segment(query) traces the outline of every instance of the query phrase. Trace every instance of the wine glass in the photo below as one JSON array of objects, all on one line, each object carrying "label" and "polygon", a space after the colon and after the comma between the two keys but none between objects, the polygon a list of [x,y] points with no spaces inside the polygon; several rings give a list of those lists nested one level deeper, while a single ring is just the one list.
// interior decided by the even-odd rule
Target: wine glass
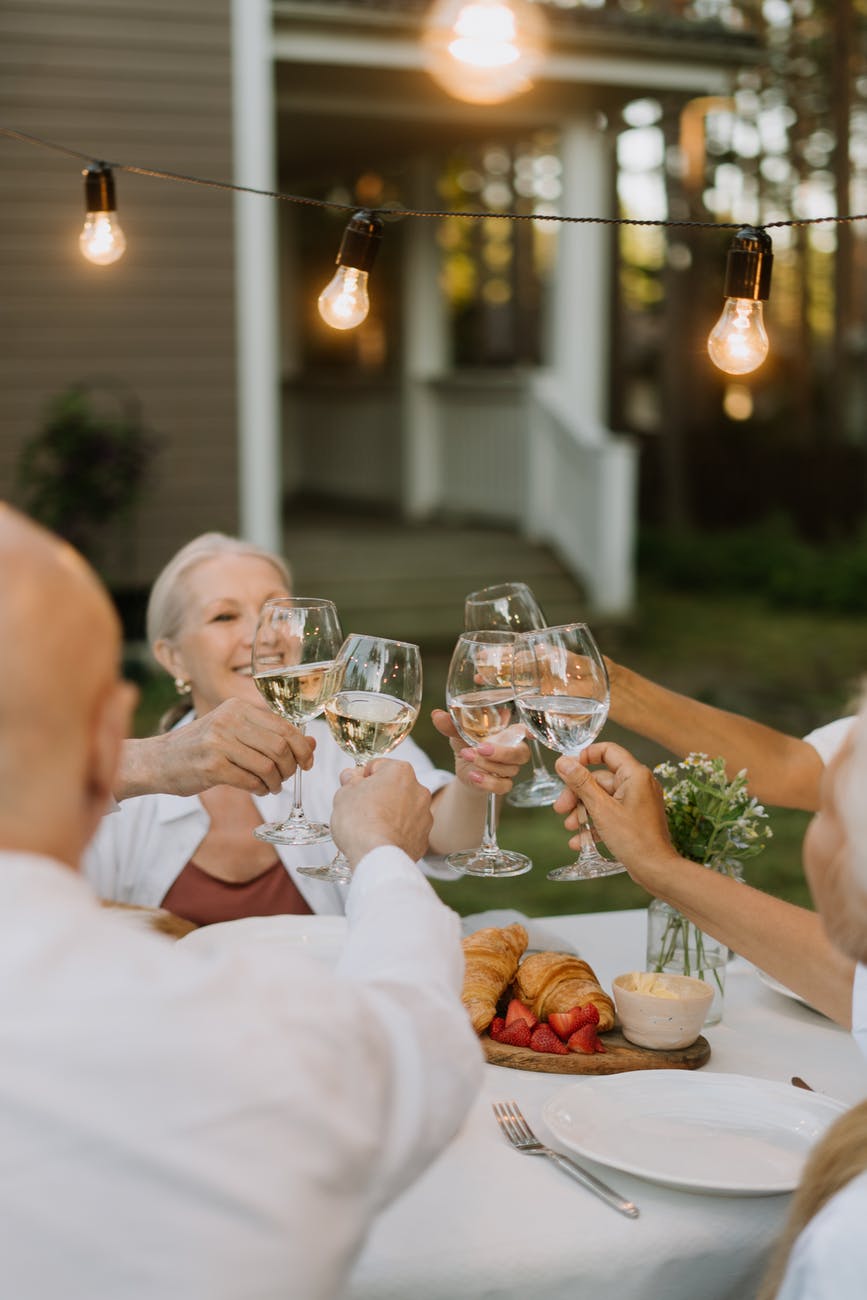
[{"label": "wine glass", "polygon": [[[324,705],[324,714],[336,743],[361,767],[374,758],[388,754],[410,733],[418,715],[422,697],[422,668],[419,647],[411,643],[351,633],[343,643],[335,659],[331,680],[331,692]],[[351,879],[351,870],[344,855],[339,852],[328,866],[298,868],[299,872],[315,879],[344,883]]]},{"label": "wine glass", "polygon": [[[517,638],[510,632],[488,630],[465,633],[459,637],[453,653],[448,673],[446,692],[448,711],[461,737],[468,745],[475,746],[495,738],[515,721],[515,698],[512,677],[512,657]],[[450,866],[464,874],[489,877],[516,876],[530,870],[533,862],[523,854],[501,849],[496,840],[496,796],[492,792],[487,796],[485,825],[481,845],[476,849],[449,854],[446,860]]]},{"label": "wine glass", "polygon": [[[607,670],[595,640],[585,623],[573,623],[520,635],[514,656],[513,675],[518,713],[522,723],[548,747],[563,754],[578,755],[595,739],[607,718],[610,694]],[[596,848],[591,828],[588,824],[581,832],[582,845],[575,863],[550,871],[547,878],[557,881],[583,880],[620,873],[626,870],[622,863],[605,858]]]},{"label": "wine glass", "polygon": [[[515,582],[490,586],[471,593],[465,598],[465,627],[468,631],[489,629],[521,633],[543,629],[546,625],[546,619],[531,589],[524,583]],[[538,807],[551,805],[563,790],[562,782],[547,769],[537,740],[530,735],[529,740],[533,770],[532,776],[514,784],[506,799],[510,805],[521,807]]]},{"label": "wine glass", "polygon": [[[342,635],[335,605],[329,600],[301,597],[284,597],[266,601],[260,613],[252,649],[253,680],[272,711],[285,718],[303,733],[306,723],[322,711],[326,699],[331,692],[331,672]],[[317,843],[331,838],[329,825],[309,821],[304,813],[301,795],[301,767],[296,765],[293,792],[293,806],[289,817],[282,822],[262,824],[252,832],[258,839],[279,844],[304,845]]]}]

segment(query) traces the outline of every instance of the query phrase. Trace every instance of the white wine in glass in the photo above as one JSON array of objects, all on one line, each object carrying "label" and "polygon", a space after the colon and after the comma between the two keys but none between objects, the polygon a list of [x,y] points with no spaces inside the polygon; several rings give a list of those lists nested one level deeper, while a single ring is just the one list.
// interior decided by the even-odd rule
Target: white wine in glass
[{"label": "white wine in glass", "polygon": [[[525,583],[511,582],[487,587],[470,593],[465,599],[464,621],[466,630],[503,630],[517,634],[542,629],[546,626],[545,616],[531,589]],[[515,783],[506,798],[506,802],[516,807],[538,807],[551,805],[563,790],[562,781],[546,767],[537,739],[531,734],[528,738],[533,769],[531,777]]]},{"label": "white wine in glass", "polygon": [[[306,723],[321,712],[330,693],[333,662],[342,638],[336,607],[331,601],[318,598],[286,597],[267,601],[262,608],[255,633],[252,654],[253,680],[271,709],[303,732]],[[331,838],[328,825],[309,821],[304,813],[301,795],[301,767],[295,767],[293,807],[289,817],[281,823],[265,823],[254,830],[255,837],[272,843],[298,845],[314,844]]]},{"label": "white wine in glass", "polygon": [[[448,711],[462,739],[471,746],[494,740],[515,721],[515,690],[512,678],[512,659],[517,637],[511,632],[483,631],[464,633],[458,640],[449,667],[446,692]],[[492,793],[487,796],[485,825],[481,845],[475,849],[450,854],[446,859],[449,865],[463,874],[494,878],[520,875],[532,868],[532,860],[525,855],[500,848],[496,836],[496,796]]]},{"label": "white wine in glass", "polygon": [[[513,662],[513,679],[519,716],[527,728],[546,746],[560,753],[577,756],[593,742],[607,719],[610,694],[607,670],[594,638],[586,624],[573,623],[521,635],[518,639]],[[585,880],[620,873],[626,870],[622,863],[604,857],[596,847],[589,824],[581,832],[582,843],[576,862],[548,872],[548,878],[557,881]]]},{"label": "white wine in glass", "polygon": [[[374,758],[388,754],[408,736],[417,718],[422,698],[422,668],[419,647],[414,644],[352,633],[347,637],[336,656],[331,677],[331,693],[324,703],[324,716],[338,745],[361,767]],[[340,852],[324,867],[299,867],[299,872],[316,879],[345,884],[352,878],[346,857]]]}]

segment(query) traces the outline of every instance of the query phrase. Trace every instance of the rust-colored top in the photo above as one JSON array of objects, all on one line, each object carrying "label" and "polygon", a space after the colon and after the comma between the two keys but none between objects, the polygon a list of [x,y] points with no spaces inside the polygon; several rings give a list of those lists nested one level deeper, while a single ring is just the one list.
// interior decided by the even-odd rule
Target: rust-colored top
[{"label": "rust-colored top", "polygon": [[254,916],[286,914],[310,914],[311,910],[280,860],[252,879],[241,882],[231,882],[212,877],[191,860],[183,869],[162,900],[162,907],[200,926]]}]

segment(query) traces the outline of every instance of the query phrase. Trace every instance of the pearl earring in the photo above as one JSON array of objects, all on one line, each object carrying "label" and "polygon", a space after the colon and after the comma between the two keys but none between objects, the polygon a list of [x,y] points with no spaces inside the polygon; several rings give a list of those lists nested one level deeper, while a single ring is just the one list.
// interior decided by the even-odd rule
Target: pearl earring
[{"label": "pearl earring", "polygon": [[174,678],[174,683],[177,693],[181,696],[185,696],[191,694],[191,683],[179,676]]}]

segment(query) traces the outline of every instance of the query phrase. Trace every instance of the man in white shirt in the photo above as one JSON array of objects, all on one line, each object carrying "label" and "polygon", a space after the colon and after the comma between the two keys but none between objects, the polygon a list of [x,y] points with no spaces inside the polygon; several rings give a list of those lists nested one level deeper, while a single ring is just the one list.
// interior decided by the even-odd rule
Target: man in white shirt
[{"label": "man in white shirt", "polygon": [[119,632],[110,602],[79,556],[7,507],[0,507],[0,635],[5,649],[0,683],[0,1165],[0,1295],[18,1300],[164,1300],[314,1300],[339,1294],[374,1214],[422,1171],[456,1132],[479,1084],[482,1056],[460,1001],[462,966],[458,918],[441,904],[414,865],[430,830],[429,796],[405,764],[386,762],[348,778],[335,799],[333,831],[356,871],[348,896],[347,944],[334,973],[300,953],[272,948],[248,962],[241,955],[203,956],[150,932],[130,928],[118,914],[102,909],[75,870],[111,791],[135,693],[118,679]]}]

